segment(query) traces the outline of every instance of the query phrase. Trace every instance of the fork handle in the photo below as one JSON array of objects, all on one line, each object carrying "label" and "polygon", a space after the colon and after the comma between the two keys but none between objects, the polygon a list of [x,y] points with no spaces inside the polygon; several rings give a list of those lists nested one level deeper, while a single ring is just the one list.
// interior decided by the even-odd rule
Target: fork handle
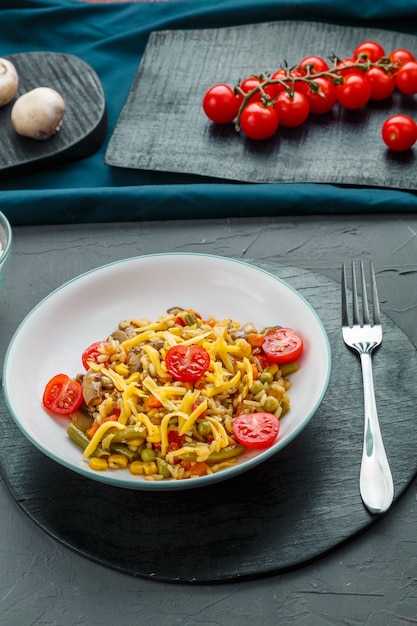
[{"label": "fork handle", "polygon": [[360,474],[360,491],[363,502],[372,513],[383,513],[389,508],[393,500],[394,490],[392,476],[386,455],[381,433],[378,418],[374,390],[371,353],[365,352],[360,355],[363,379],[364,397],[364,410],[365,416],[363,450]]}]

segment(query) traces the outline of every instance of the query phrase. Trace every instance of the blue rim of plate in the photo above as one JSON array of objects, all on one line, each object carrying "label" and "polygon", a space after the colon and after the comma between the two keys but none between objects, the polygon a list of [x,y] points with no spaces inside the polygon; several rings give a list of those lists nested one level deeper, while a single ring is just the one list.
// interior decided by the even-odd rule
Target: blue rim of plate
[{"label": "blue rim of plate", "polygon": [[[49,458],[68,469],[90,479],[112,486],[135,490],[158,491],[184,490],[206,486],[232,478],[250,470],[275,455],[297,437],[305,428],[317,411],[326,393],[329,384],[331,372],[331,348],[327,333],[319,316],[307,300],[294,288],[286,282],[270,272],[248,262],[223,256],[203,253],[172,253],[168,252],[143,255],[121,259],[89,270],[67,281],[55,289],[34,306],[19,325],[11,339],[4,358],[2,382],[3,393],[8,410],[14,421],[26,438],[39,450]],[[284,442],[278,440],[272,447],[264,450],[240,464],[209,475],[183,480],[153,481],[140,481],[136,482],[124,480],[109,472],[95,472],[86,465],[86,469],[75,466],[34,439],[23,427],[19,418],[14,412],[7,386],[7,374],[9,366],[9,358],[15,342],[20,332],[36,311],[67,287],[91,275],[115,266],[160,257],[196,257],[240,265],[261,273],[283,285],[297,296],[308,308],[315,318],[321,329],[326,346],[327,367],[321,391],[314,405],[299,427],[295,429]]]}]

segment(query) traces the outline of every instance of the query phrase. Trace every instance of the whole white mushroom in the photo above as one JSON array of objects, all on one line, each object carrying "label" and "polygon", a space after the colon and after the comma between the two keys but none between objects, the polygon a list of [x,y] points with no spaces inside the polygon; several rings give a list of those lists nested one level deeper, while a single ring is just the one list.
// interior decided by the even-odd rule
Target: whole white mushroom
[{"label": "whole white mushroom", "polygon": [[1,107],[7,104],[15,97],[18,87],[19,80],[18,79],[18,75],[15,66],[8,60],[4,58],[0,58],[0,107]]},{"label": "whole white mushroom", "polygon": [[39,87],[28,92],[19,97],[14,104],[11,113],[11,119],[13,127],[18,134],[27,137],[39,140],[46,140],[60,130],[66,107],[65,102],[61,95],[52,88],[44,87]]}]

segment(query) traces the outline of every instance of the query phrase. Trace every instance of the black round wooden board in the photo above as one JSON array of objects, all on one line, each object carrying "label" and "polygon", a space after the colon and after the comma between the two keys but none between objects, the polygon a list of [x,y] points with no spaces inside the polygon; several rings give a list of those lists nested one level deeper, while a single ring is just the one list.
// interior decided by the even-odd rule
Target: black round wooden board
[{"label": "black round wooden board", "polygon": [[[293,442],[264,464],[237,477],[208,487],[176,492],[142,492],[107,486],[80,476],[53,462],[26,440],[11,418],[2,399],[0,409],[0,469],[14,497],[25,512],[53,537],[87,558],[125,573],[163,581],[209,583],[256,577],[287,571],[317,558],[366,529],[378,519],[364,507],[359,494],[359,474],[363,429],[363,397],[359,358],[347,349],[342,341],[340,323],[340,285],[318,274],[294,268],[254,262],[288,282],[308,300],[322,319],[331,343],[333,365],[328,391],[319,409],[307,427]],[[409,373],[417,370],[417,355],[414,345],[395,323],[383,315],[384,344],[374,355],[375,388],[382,431],[395,485],[395,501],[417,473],[417,429],[415,425],[416,387]]]},{"label": "black round wooden board", "polygon": [[[20,172],[42,167],[46,164],[82,159],[94,153],[104,141],[107,131],[107,115],[105,97],[100,80],[92,68],[77,56],[53,52],[28,52],[5,57],[14,64],[19,75],[19,88],[14,100],[0,109],[0,143],[2,147],[0,154],[0,176],[8,177],[17,170]],[[41,141],[20,136],[16,133],[11,123],[11,111],[16,98],[37,87],[51,87],[62,95],[66,104],[66,110],[60,131],[47,140]]]}]

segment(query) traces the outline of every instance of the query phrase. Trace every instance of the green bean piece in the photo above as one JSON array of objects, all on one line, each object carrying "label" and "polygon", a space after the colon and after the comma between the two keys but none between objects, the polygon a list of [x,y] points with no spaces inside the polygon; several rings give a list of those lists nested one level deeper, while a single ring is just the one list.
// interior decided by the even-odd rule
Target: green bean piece
[{"label": "green bean piece", "polygon": [[268,412],[273,413],[276,411],[279,405],[279,401],[273,396],[267,396],[267,397],[263,405],[263,409]]},{"label": "green bean piece", "polygon": [[259,380],[263,383],[267,383],[269,384],[273,382],[273,376],[271,373],[267,371],[262,371],[259,376]]},{"label": "green bean piece", "polygon": [[[71,422],[67,428],[67,433],[70,439],[84,451],[90,442],[90,440],[85,433],[84,433]],[[97,446],[96,450],[90,455],[96,457],[108,456],[110,454],[104,450],[101,446]]]},{"label": "green bean piece", "polygon": [[202,420],[197,423],[197,430],[199,434],[203,437],[206,437],[212,433],[210,432],[212,432],[210,423],[206,420]]},{"label": "green bean piece", "polygon": [[298,366],[296,362],[291,362],[283,364],[282,364],[280,368],[282,378],[283,377],[285,377],[297,371],[298,371]]},{"label": "green bean piece", "polygon": [[144,447],[140,454],[141,458],[143,462],[150,462],[156,459],[156,453],[154,449],[146,447]]},{"label": "green bean piece", "polygon": [[107,431],[107,433],[115,434],[112,440],[113,443],[128,442],[132,440],[144,438],[146,437],[147,431],[145,426],[126,426],[125,428],[120,430],[115,428],[112,428]]},{"label": "green bean piece", "polygon": [[184,316],[184,320],[186,324],[190,326],[199,324],[198,323],[198,319],[195,314],[191,312],[187,312]]},{"label": "green bean piece", "polygon": [[132,462],[136,457],[137,459],[137,455],[136,451],[131,450],[128,446],[122,443],[112,443],[110,446],[111,453],[114,454],[121,454],[127,458],[129,462]]},{"label": "green bean piece", "polygon": [[161,459],[157,459],[158,474],[159,474],[165,478],[170,478],[171,476],[167,462]]},{"label": "green bean piece", "polygon": [[246,449],[244,446],[235,444],[237,445],[230,445],[224,448],[217,452],[212,452],[206,461],[209,463],[215,463],[227,460],[237,456],[243,453]]}]

